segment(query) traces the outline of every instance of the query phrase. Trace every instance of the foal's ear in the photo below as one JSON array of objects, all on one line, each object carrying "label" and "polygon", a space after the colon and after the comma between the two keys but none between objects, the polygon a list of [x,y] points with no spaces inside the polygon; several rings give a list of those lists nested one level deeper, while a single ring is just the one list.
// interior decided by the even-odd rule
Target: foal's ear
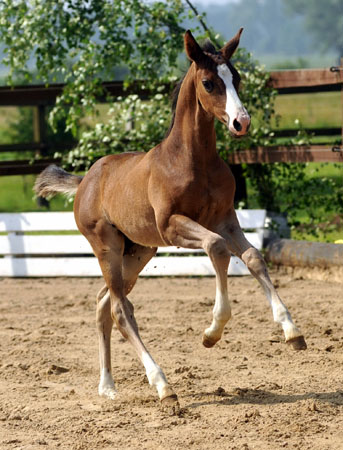
[{"label": "foal's ear", "polygon": [[184,36],[184,44],[186,53],[189,59],[193,61],[198,64],[199,64],[205,60],[206,56],[197,42],[190,31],[191,30],[187,30]]},{"label": "foal's ear", "polygon": [[240,28],[236,35],[223,47],[221,51],[225,59],[228,60],[230,59],[236,50],[239,44],[241,34],[243,30],[243,28]]}]

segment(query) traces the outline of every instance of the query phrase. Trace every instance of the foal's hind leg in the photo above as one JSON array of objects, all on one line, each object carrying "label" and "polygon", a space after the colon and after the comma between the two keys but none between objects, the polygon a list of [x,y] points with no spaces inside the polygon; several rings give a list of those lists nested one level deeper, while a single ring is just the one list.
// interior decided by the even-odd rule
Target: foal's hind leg
[{"label": "foal's hind leg", "polygon": [[[114,229],[111,225],[104,221],[101,225],[98,223],[98,233],[88,237],[88,238],[99,261],[104,278],[110,294],[111,315],[122,335],[132,344],[144,366],[150,384],[156,387],[160,399],[164,404],[168,404],[174,411],[178,409],[178,405],[177,398],[167,381],[161,369],[155,362],[147,350],[139,335],[138,328],[134,315],[133,306],[126,296],[126,290],[129,290],[132,285],[132,280],[137,278],[135,271],[139,266],[135,264],[125,264],[124,249],[124,237],[119,231]],[[127,280],[131,279],[131,281],[126,283],[123,277],[126,273]],[[155,250],[150,249],[151,257]]]},{"label": "foal's hind leg", "polygon": [[[143,343],[139,335],[135,319],[133,315],[133,306],[127,299],[132,309],[132,315],[133,323],[137,332],[132,334],[131,339],[133,340],[135,349],[141,361],[145,368],[149,384],[157,389],[160,400],[165,404],[172,407],[172,409],[178,408],[177,398],[173,390],[168,383],[162,370],[155,362]],[[148,262],[156,253],[157,248],[143,247],[135,244],[123,258],[123,274],[125,294],[126,295],[131,291],[141,271]],[[129,326],[119,330],[125,335],[129,330]]]},{"label": "foal's hind leg", "polygon": [[274,320],[282,326],[284,333],[286,342],[291,344],[295,350],[303,350],[307,348],[303,335],[293,322],[290,314],[287,308],[283,303],[279,296],[270,279],[266,265],[261,253],[248,242],[243,233],[238,222],[235,211],[233,211],[228,222],[225,224],[224,233],[222,233],[226,238],[230,251],[242,259],[252,274],[260,283],[271,305],[273,314]]},{"label": "foal's hind leg", "polygon": [[[98,331],[99,341],[100,382],[98,388],[99,395],[113,399],[116,393],[114,381],[112,376],[111,361],[111,335],[113,324],[113,320],[111,314],[111,308],[110,295],[106,284],[97,295],[97,308],[96,319]],[[156,248],[149,248],[140,246],[135,244],[131,247],[130,252],[123,257],[123,271],[125,296],[131,291],[135,284],[138,276],[140,272],[147,263],[156,252]]]},{"label": "foal's hind leg", "polygon": [[144,247],[137,244],[133,244],[130,248],[128,252],[124,254],[123,261],[123,274],[125,294],[126,296],[130,293],[134,286],[140,273],[145,266],[156,253],[157,248],[148,247]]},{"label": "foal's hind leg", "polygon": [[114,381],[112,376],[111,359],[111,335],[113,324],[113,320],[111,316],[111,311],[110,296],[107,288],[105,285],[97,295],[97,305],[96,318],[99,340],[99,353],[100,375],[100,380],[98,388],[99,395],[113,399],[116,393]]}]

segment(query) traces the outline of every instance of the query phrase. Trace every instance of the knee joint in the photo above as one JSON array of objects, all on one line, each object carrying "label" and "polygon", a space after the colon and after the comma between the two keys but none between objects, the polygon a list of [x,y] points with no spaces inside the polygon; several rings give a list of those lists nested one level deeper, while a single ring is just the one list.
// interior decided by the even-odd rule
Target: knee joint
[{"label": "knee joint", "polygon": [[256,273],[257,273],[264,269],[265,267],[265,263],[263,258],[261,254],[257,249],[253,248],[250,248],[242,254],[242,259],[249,269]]},{"label": "knee joint", "polygon": [[215,236],[217,237],[211,237],[205,246],[205,249],[210,256],[225,258],[229,258],[230,254],[228,250],[227,245],[225,239],[219,236]]}]

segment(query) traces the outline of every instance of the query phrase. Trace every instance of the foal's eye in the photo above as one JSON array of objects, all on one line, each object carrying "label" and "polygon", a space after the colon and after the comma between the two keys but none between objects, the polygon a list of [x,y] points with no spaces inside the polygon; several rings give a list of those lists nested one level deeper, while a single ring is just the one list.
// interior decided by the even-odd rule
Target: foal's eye
[{"label": "foal's eye", "polygon": [[212,81],[205,79],[203,80],[202,81],[203,85],[207,92],[212,92],[214,86]]}]

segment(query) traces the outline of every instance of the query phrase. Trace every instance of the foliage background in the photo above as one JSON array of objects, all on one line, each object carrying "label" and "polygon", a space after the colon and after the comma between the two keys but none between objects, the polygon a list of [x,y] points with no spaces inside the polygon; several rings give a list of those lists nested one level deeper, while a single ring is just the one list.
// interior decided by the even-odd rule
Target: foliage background
[{"label": "foliage background", "polygon": [[[187,70],[185,59],[181,57],[186,23],[191,25],[198,38],[210,37],[219,46],[224,44],[223,38],[207,25],[206,18],[193,8],[189,1],[176,0],[147,2],[135,0],[94,0],[87,2],[79,0],[4,0],[0,5],[0,40],[4,47],[5,57],[4,61],[10,68],[8,83],[20,81],[49,83],[63,80],[67,85],[50,114],[50,123],[53,130],[61,129],[61,123],[65,123],[66,128],[79,142],[76,148],[64,157],[64,165],[75,170],[87,169],[96,159],[106,154],[132,150],[147,151],[162,140],[171,119],[169,96],[164,84],[174,83],[181,73]],[[260,164],[244,166],[246,177],[253,193],[246,206],[256,205],[277,212],[286,212],[293,228],[301,223],[305,231],[317,234],[319,229],[325,230],[325,223],[330,227],[335,216],[343,216],[343,190],[341,180],[310,177],[305,164]],[[276,144],[274,134],[275,92],[267,86],[268,74],[245,49],[239,49],[234,58],[234,64],[242,74],[243,88],[240,95],[253,119],[250,135],[242,140],[232,140],[223,127],[217,124],[218,151],[225,160],[229,151]],[[113,79],[125,75],[125,86],[129,87],[134,79],[141,80],[139,85],[151,91],[151,101],[143,101],[135,95],[114,99],[102,87],[102,81]],[[96,120],[98,113],[97,100],[104,96],[110,104],[107,120]],[[291,143],[306,144],[311,139],[301,128],[299,123],[299,132]],[[85,125],[84,118],[93,116],[92,126]],[[36,68],[33,73],[31,64],[33,60]],[[296,2],[292,2],[294,12]]]}]

